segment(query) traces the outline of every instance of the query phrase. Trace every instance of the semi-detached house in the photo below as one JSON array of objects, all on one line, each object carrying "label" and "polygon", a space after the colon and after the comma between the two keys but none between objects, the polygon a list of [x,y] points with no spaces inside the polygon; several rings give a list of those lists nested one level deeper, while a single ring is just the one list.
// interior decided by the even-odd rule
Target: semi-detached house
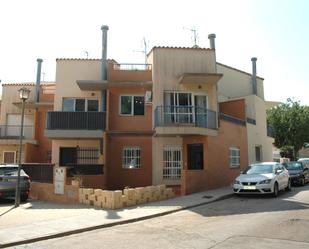
[{"label": "semi-detached house", "polygon": [[172,186],[175,192],[185,194],[207,189],[229,185],[238,174],[249,162],[272,160],[268,155],[268,146],[271,154],[271,139],[267,138],[263,83],[263,79],[256,76],[254,69],[252,75],[216,62],[216,51],[214,45],[214,36],[210,36],[211,48],[197,48],[155,47],[148,53],[147,64],[121,64],[115,61],[106,59],[107,39],[108,26],[102,26],[103,36],[102,59],[57,59],[56,74],[56,86],[54,100],[54,110],[47,113],[45,136],[52,140],[52,162],[59,166],[74,168],[76,172],[88,172],[84,179],[84,186],[114,189],[121,189],[127,186],[133,187],[162,184]]}]

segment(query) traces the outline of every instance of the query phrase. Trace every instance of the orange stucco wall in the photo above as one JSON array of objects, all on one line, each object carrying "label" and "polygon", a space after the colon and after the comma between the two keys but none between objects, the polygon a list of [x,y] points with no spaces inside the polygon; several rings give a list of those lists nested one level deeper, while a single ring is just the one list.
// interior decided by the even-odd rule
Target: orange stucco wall
[{"label": "orange stucco wall", "polygon": [[131,88],[109,88],[108,93],[108,130],[117,131],[148,131],[152,129],[152,105],[145,105],[145,110],[144,115],[140,116],[126,116],[120,115],[120,95],[138,95],[145,96],[146,89],[140,87],[138,88]]},{"label": "orange stucco wall", "polygon": [[[107,137],[107,151],[108,155],[105,170],[107,182],[108,189],[122,189],[127,186],[134,187],[146,186],[152,184],[152,136],[117,136],[113,135]],[[124,169],[122,166],[122,152],[124,146],[139,146],[141,149],[141,168],[137,169]]]},{"label": "orange stucco wall", "polygon": [[246,119],[245,100],[246,99],[238,99],[240,100],[235,100],[224,102],[219,104],[220,112],[235,117],[239,119],[244,120]]},{"label": "orange stucco wall", "polygon": [[[184,169],[182,172],[182,179],[181,177],[182,184],[181,188],[182,194],[188,194],[204,190],[217,188],[225,186],[229,186],[240,172],[242,170],[248,165],[248,157],[247,134],[246,126],[236,124],[222,120],[217,136],[201,137],[203,136],[189,137],[184,138],[183,147]],[[203,144],[204,148],[204,170],[187,170],[187,145],[195,143]],[[236,146],[240,148],[240,168],[230,168],[229,150],[230,146]]]}]

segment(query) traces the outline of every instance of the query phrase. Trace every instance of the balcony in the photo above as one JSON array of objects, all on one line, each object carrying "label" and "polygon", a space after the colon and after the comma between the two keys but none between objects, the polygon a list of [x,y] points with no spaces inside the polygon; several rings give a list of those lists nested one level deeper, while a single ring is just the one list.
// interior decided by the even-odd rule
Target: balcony
[{"label": "balcony", "polygon": [[[12,143],[17,144],[19,140],[20,136],[20,132],[21,126],[19,125],[0,125],[0,140],[2,140],[0,143],[1,144],[5,139],[4,143]],[[24,125],[23,130],[23,138],[24,140],[28,140],[27,142],[31,142],[29,140],[34,140],[34,136],[33,127],[34,126]],[[10,142],[6,141],[8,140],[12,141]]]},{"label": "balcony", "polygon": [[45,136],[51,138],[102,138],[103,132],[105,128],[105,112],[69,112],[55,111],[53,112],[48,112],[46,118],[46,125]]},{"label": "balcony", "polygon": [[108,68],[108,82],[113,86],[124,85],[124,84],[129,86],[131,85],[142,84],[147,86],[148,85],[152,86],[152,68],[151,64],[129,64],[109,63]]},{"label": "balcony", "polygon": [[217,135],[217,116],[216,112],[211,110],[199,107],[193,106],[157,106],[155,110],[155,126],[156,134],[159,135],[208,135],[213,136]]}]

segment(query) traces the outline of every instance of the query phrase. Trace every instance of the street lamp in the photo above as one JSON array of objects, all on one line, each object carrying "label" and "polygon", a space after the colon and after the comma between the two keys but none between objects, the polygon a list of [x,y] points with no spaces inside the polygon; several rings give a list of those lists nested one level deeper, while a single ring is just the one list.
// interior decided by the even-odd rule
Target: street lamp
[{"label": "street lamp", "polygon": [[17,91],[19,91],[19,97],[22,102],[22,108],[21,121],[20,136],[19,141],[20,139],[19,148],[18,169],[18,175],[16,188],[15,197],[15,207],[18,207],[20,203],[20,179],[21,163],[22,147],[23,131],[24,121],[24,117],[25,101],[29,98],[30,92],[30,90],[24,87]]}]

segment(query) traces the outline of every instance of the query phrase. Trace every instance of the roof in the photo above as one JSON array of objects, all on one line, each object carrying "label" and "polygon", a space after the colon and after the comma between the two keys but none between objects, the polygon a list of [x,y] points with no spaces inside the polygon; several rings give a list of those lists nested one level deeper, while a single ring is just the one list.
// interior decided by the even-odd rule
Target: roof
[{"label": "roof", "polygon": [[[35,86],[36,83],[32,82],[18,82],[14,83],[3,83],[2,86]],[[56,83],[51,81],[47,81],[45,82],[43,81],[39,84],[44,86],[53,85]]]},{"label": "roof", "polygon": [[[224,64],[217,62],[217,66],[218,65],[234,70],[239,72],[242,73],[243,73],[247,75],[251,76],[253,75],[249,73],[238,69]],[[264,80],[264,78],[257,76],[257,78],[260,78],[258,79]]]},{"label": "roof", "polygon": [[[100,61],[103,59],[97,58],[56,58],[56,61]],[[116,63],[118,62],[113,59],[107,59],[107,61]]]},{"label": "roof", "polygon": [[208,48],[194,47],[175,47],[171,46],[173,47],[167,46],[154,46],[149,52],[147,55],[149,55],[153,50],[158,49],[179,49],[194,50],[202,50],[211,51],[215,49],[212,49]]}]

